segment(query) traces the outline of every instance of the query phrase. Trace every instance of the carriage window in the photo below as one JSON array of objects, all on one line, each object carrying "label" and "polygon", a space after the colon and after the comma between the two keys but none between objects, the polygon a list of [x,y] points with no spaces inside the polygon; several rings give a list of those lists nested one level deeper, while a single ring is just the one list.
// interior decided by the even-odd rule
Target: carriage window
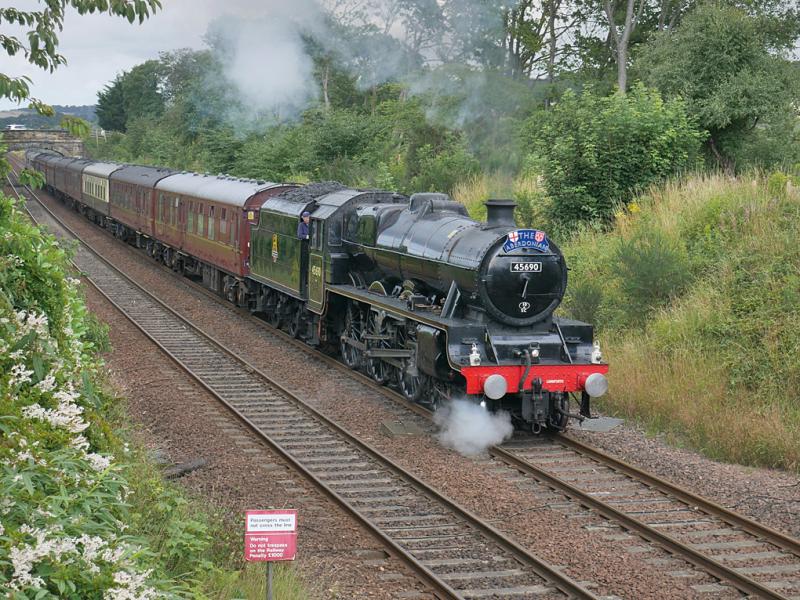
[{"label": "carriage window", "polygon": [[188,217],[187,232],[192,233],[194,226],[194,222],[193,203],[189,201],[188,206]]},{"label": "carriage window", "polygon": [[220,231],[221,237],[227,235],[227,211],[224,207],[221,211],[220,226]]},{"label": "carriage window", "polygon": [[204,235],[204,208],[203,204],[198,206],[197,221],[197,235]]},{"label": "carriage window", "polygon": [[215,239],[215,224],[214,217],[215,207],[210,207],[208,222],[208,237],[211,241]]},{"label": "carriage window", "polygon": [[234,217],[231,222],[230,233],[230,241],[231,245],[236,245],[236,231],[238,228],[238,220]]}]

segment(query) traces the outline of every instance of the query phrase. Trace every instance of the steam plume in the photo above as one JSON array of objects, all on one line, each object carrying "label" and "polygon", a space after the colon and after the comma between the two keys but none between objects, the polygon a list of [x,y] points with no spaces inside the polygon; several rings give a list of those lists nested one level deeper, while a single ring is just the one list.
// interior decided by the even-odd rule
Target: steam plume
[{"label": "steam plume", "polygon": [[491,413],[473,402],[465,400],[454,400],[448,405],[437,411],[434,416],[434,420],[441,430],[437,437],[444,446],[451,448],[466,456],[473,456],[484,452],[488,447],[501,443],[510,438],[513,433],[513,427],[510,416],[506,411]]}]

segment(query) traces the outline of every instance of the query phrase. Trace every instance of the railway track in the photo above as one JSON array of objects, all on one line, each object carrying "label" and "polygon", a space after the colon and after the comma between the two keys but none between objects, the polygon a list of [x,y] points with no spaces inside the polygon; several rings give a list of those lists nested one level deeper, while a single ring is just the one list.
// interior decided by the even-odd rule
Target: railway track
[{"label": "railway track", "polygon": [[[598,598],[593,593],[471,513],[431,488],[318,412],[229,349],[194,326],[124,275],[84,243],[79,243],[72,261],[88,281],[166,354],[317,487],[359,521],[384,544],[391,553],[400,558],[441,598]],[[29,203],[29,212],[34,220],[81,242],[79,237],[41,203]]]},{"label": "railway track", "polygon": [[518,436],[515,440],[490,450],[492,456],[599,514],[633,534],[659,546],[744,593],[755,597],[800,600],[800,542],[691,493],[686,490],[603,453],[567,436],[536,438]]},{"label": "railway track", "polygon": [[[515,471],[533,479],[564,497],[596,512],[613,524],[712,575],[721,582],[716,586],[701,586],[703,591],[713,592],[734,589],[752,597],[800,600],[800,542],[697,496],[664,480],[589,447],[568,436],[532,438],[518,436],[509,443],[489,450],[492,457]],[[350,370],[334,358],[313,351],[309,347],[232,305],[187,279],[186,283],[241,316],[250,317],[253,322],[297,347],[334,367],[348,372],[363,384],[370,386],[393,401],[426,416],[431,415],[425,408],[407,402],[399,393],[375,383],[365,375]]]}]

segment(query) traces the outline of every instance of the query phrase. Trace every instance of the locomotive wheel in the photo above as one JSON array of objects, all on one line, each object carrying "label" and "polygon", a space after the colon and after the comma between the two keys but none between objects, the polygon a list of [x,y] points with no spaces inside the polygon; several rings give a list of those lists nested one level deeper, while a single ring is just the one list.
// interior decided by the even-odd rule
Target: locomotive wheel
[{"label": "locomotive wheel", "polygon": [[302,309],[298,306],[294,312],[287,320],[287,332],[294,338],[299,338],[302,330],[304,321],[302,313]]},{"label": "locomotive wheel", "polygon": [[[238,292],[237,290],[238,286],[237,282],[235,280],[231,281],[225,281],[225,296],[228,301],[235,304]],[[226,280],[229,278],[226,276]]]},{"label": "locomotive wheel", "polygon": [[295,323],[299,309],[295,301],[289,298],[284,296],[279,303],[278,311],[280,315],[281,323],[280,328],[294,338]]},{"label": "locomotive wheel", "polygon": [[[379,358],[370,358],[366,360],[366,372],[373,380],[382,385],[384,385],[390,381],[392,367]],[[370,312],[368,323],[367,331],[376,335],[382,335],[387,333],[386,328],[384,323],[379,329],[376,325],[376,316],[374,312]],[[381,340],[375,348],[390,348],[389,341]]]},{"label": "locomotive wheel", "polygon": [[412,402],[418,402],[423,395],[427,387],[427,380],[425,375],[420,374],[416,376],[410,375],[406,369],[397,371],[398,387],[403,396],[408,400]]},{"label": "locomotive wheel", "polygon": [[277,328],[281,328],[282,322],[282,317],[283,305],[282,298],[276,298],[274,302],[272,303],[271,310],[268,311],[268,321],[273,327]]},{"label": "locomotive wheel", "polygon": [[420,402],[428,406],[431,410],[436,411],[444,404],[448,403],[451,399],[451,393],[448,385],[443,381],[428,377],[428,392],[420,398]]},{"label": "locomotive wheel", "polygon": [[390,376],[389,372],[391,368],[385,362],[380,359],[367,359],[366,370],[369,376],[376,382],[382,385],[388,383]]},{"label": "locomotive wheel", "polygon": [[[361,341],[363,329],[359,311],[351,302],[348,307],[345,319],[345,325],[342,334],[343,337]],[[346,365],[352,369],[357,369],[361,366],[363,354],[360,350],[352,346],[342,339],[340,342],[340,349],[341,355]]]}]

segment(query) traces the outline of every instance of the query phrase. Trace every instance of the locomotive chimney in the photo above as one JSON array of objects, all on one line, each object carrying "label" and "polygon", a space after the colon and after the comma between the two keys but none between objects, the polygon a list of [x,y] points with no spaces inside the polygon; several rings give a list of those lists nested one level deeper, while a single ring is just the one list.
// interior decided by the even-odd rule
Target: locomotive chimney
[{"label": "locomotive chimney", "polygon": [[514,210],[517,204],[512,200],[489,200],[484,203],[487,209],[487,226],[491,227],[502,226],[508,226],[512,227],[516,226],[514,218]]}]

